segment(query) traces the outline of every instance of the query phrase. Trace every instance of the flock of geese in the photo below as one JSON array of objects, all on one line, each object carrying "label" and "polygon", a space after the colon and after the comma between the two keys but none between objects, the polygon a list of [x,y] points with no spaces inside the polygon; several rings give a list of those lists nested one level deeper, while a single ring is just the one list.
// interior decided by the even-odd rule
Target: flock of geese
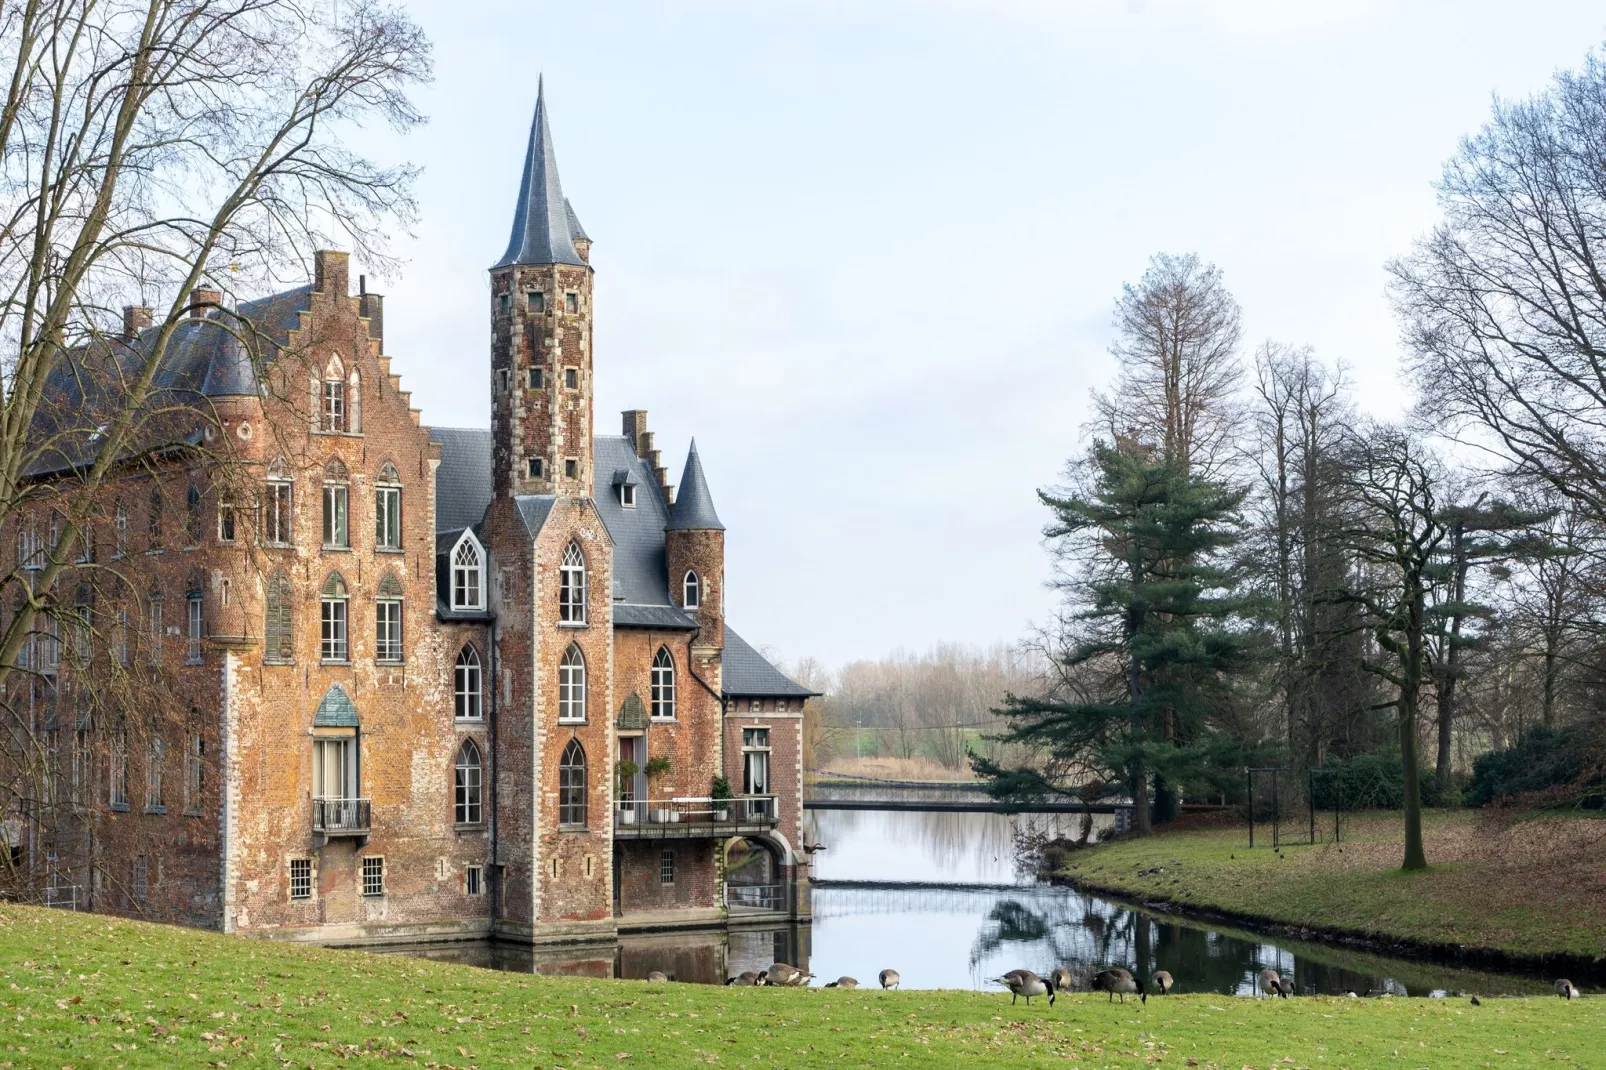
[{"label": "flock of geese", "polygon": [[[1001,985],[1012,994],[1012,1005],[1024,997],[1029,1007],[1032,998],[1046,996],[1049,1006],[1054,1005],[1056,993],[1071,991],[1077,987],[1075,975],[1066,967],[1056,967],[1046,978],[1026,969],[1012,970],[989,982]],[[1124,967],[1111,967],[1095,973],[1088,982],[1088,990],[1107,992],[1111,1001],[1118,997],[1123,1004],[1127,995],[1134,994],[1145,1004],[1150,990],[1159,995],[1169,995],[1174,989],[1173,977],[1168,971],[1158,970],[1153,974],[1149,985]],[[813,974],[782,962],[775,962],[767,970],[743,972],[727,979],[727,986],[807,987],[814,978]],[[1284,978],[1275,969],[1265,968],[1257,975],[1257,992],[1267,997],[1287,998],[1295,992],[1292,978]],[[1570,1000],[1580,998],[1580,992],[1569,979],[1557,979],[1552,988],[1559,997]],[[884,968],[876,978],[883,990],[897,989],[902,981],[898,971]],[[826,983],[823,987],[854,991],[861,983],[850,975]],[[669,978],[659,970],[647,975],[648,982],[665,982]],[[1355,991],[1348,991],[1342,994],[1352,998],[1361,998]],[[1480,1004],[1475,995],[1470,1002]]]}]

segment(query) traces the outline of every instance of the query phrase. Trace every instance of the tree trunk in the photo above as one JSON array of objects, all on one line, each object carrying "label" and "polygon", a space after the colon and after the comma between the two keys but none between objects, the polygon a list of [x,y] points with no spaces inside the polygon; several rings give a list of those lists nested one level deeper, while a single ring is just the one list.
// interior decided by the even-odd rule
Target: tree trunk
[{"label": "tree trunk", "polygon": [[1436,791],[1442,803],[1450,788],[1452,753],[1452,739],[1459,668],[1460,637],[1465,614],[1458,608],[1464,603],[1469,565],[1465,547],[1465,526],[1463,521],[1457,520],[1452,530],[1451,543],[1453,574],[1451,596],[1453,604],[1458,607],[1452,617],[1445,653],[1445,662],[1439,694],[1438,729],[1435,781]]},{"label": "tree trunk", "polygon": [[1410,604],[1408,625],[1405,640],[1407,658],[1403,666],[1399,710],[1399,724],[1402,764],[1404,820],[1404,848],[1403,871],[1427,869],[1422,832],[1422,803],[1417,738],[1417,717],[1422,679],[1424,615],[1425,597],[1419,582]]}]

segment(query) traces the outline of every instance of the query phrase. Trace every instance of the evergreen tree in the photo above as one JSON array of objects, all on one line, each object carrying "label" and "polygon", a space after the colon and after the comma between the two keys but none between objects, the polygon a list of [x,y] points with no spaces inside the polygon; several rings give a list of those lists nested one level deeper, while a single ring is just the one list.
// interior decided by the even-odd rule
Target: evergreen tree
[{"label": "evergreen tree", "polygon": [[1120,448],[1099,444],[1091,451],[1086,492],[1063,497],[1039,492],[1055,517],[1045,532],[1068,567],[1064,586],[1072,604],[1072,638],[1062,656],[1064,677],[1085,682],[1074,692],[1039,698],[1010,695],[1000,712],[1011,724],[1000,740],[1027,746],[1040,756],[1036,763],[1007,769],[978,757],[973,763],[995,797],[1018,800],[1077,791],[1090,778],[1114,779],[1125,785],[1134,802],[1135,832],[1146,835],[1150,827],[1150,778],[1173,783],[1195,771],[1208,750],[1204,731],[1211,712],[1226,702],[1230,679],[1249,660],[1244,632],[1233,624],[1244,608],[1236,594],[1237,574],[1220,563],[1237,540],[1242,492],[1195,474],[1177,462],[1136,447]]}]

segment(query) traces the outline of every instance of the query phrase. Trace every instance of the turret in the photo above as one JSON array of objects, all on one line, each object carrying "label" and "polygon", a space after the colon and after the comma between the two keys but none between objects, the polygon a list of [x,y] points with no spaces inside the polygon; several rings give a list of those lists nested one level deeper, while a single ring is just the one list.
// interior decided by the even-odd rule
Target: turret
[{"label": "turret", "polygon": [[673,601],[695,615],[701,630],[696,640],[697,647],[723,648],[724,527],[717,514],[693,439],[665,533],[666,557]]},{"label": "turret", "polygon": [[587,262],[591,242],[561,189],[544,98],[544,86],[540,85],[509,243],[503,256],[491,269],[491,368],[494,489],[498,496],[539,493],[589,498],[593,492],[592,270]]}]

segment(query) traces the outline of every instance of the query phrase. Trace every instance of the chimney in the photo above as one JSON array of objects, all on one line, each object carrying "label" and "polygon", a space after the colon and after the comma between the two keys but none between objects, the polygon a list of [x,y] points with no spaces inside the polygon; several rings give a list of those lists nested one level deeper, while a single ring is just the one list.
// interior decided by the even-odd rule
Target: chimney
[{"label": "chimney", "polygon": [[325,294],[332,293],[345,298],[349,293],[349,253],[329,250],[319,250],[314,253],[314,291]]},{"label": "chimney", "polygon": [[222,299],[222,294],[219,290],[208,287],[195,287],[190,294],[190,318],[203,318],[211,308],[220,307]]},{"label": "chimney", "polygon": [[623,412],[623,434],[638,457],[642,454],[643,450],[650,447],[650,436],[647,430],[647,412],[643,410],[628,410]]},{"label": "chimney", "polygon": [[368,331],[370,338],[380,343],[379,351],[383,354],[383,296],[377,293],[371,294],[366,291],[366,275],[359,275],[359,315],[369,320],[369,327]]},{"label": "chimney", "polygon": [[122,340],[126,343],[132,343],[137,337],[141,330],[151,326],[153,321],[152,309],[145,306],[135,306],[131,305],[123,308]]}]

